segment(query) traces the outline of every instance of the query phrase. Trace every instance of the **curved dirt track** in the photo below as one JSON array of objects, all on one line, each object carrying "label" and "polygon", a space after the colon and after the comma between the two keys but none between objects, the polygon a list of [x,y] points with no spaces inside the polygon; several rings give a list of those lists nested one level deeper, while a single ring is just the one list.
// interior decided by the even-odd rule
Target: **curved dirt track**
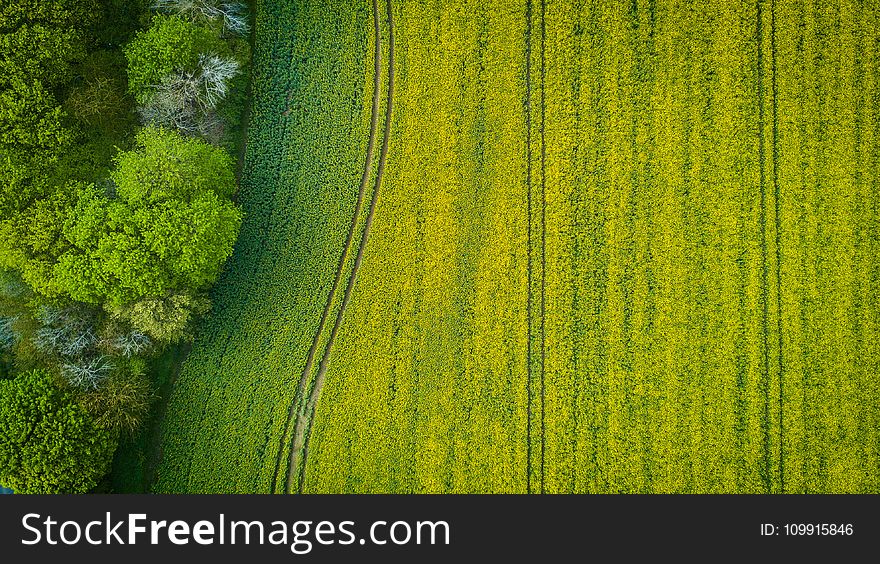
[{"label": "curved dirt track", "polygon": [[334,281],[308,354],[306,363],[290,406],[284,432],[281,437],[270,492],[276,493],[278,478],[282,471],[282,461],[285,450],[284,446],[289,440],[291,430],[297,415],[297,408],[306,392],[316,353],[342,277],[344,266],[351,248],[362,209],[366,191],[371,173],[376,141],[378,134],[381,70],[381,33],[378,15],[378,0],[373,0],[374,46],[374,75],[370,132],[364,167],[358,193],[357,200],[351,223],[336,271]]},{"label": "curved dirt track", "polygon": [[337,268],[336,275],[292,403],[276,461],[276,470],[272,485],[272,493],[276,491],[281,471],[285,443],[289,441],[292,433],[292,442],[287,466],[284,492],[291,494],[295,487],[297,493],[302,491],[312,421],[328,368],[330,355],[346,309],[350,300],[358,271],[362,262],[378,200],[379,192],[389,149],[391,118],[393,106],[394,80],[394,26],[390,0],[385,0],[389,29],[388,66],[388,80],[383,137],[373,190],[354,264],[343,294],[341,303],[309,394],[308,400],[304,403],[318,347],[333,305],[334,299],[343,275],[344,267],[351,250],[369,182],[378,131],[381,71],[381,29],[378,0],[373,0],[374,46],[374,81],[370,137],[357,202],[344,248]]}]

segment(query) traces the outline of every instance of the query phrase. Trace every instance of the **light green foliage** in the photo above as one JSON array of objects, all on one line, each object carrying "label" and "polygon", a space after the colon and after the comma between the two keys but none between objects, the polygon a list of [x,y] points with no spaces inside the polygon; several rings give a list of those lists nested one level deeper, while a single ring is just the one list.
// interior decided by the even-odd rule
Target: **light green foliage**
[{"label": "light green foliage", "polygon": [[65,238],[72,243],[71,250],[59,257],[53,271],[59,287],[74,300],[92,303],[105,303],[109,309],[133,303],[145,297],[163,297],[173,292],[201,289],[212,283],[230,254],[238,232],[241,215],[234,205],[208,190],[188,202],[175,199],[139,206],[118,200],[111,200],[95,189],[80,192],[79,200],[66,225]]},{"label": "light green foliage", "polygon": [[85,46],[80,32],[74,28],[48,28],[44,26],[24,25],[14,31],[0,34],[0,65],[7,77],[34,78],[38,77],[49,87],[59,85],[69,81],[72,77],[71,64],[81,61],[85,55]]},{"label": "light green foliage", "polygon": [[58,160],[60,154],[70,143],[73,137],[71,131],[62,124],[64,114],[52,95],[39,81],[14,78],[6,88],[0,88],[0,168],[4,181],[0,187],[0,218],[6,217],[28,205],[46,192],[45,171]]},{"label": "light green foliage", "polygon": [[49,2],[42,0],[5,0],[0,7],[0,29],[15,29],[22,25],[29,24],[36,24],[51,25],[61,27],[74,27],[78,25],[84,27],[93,21],[98,4],[95,0],[53,0]]},{"label": "light green foliage", "polygon": [[148,102],[152,92],[151,87],[159,84],[165,76],[179,69],[193,70],[201,53],[211,53],[227,56],[229,49],[217,35],[215,31],[178,17],[158,14],[153,17],[151,25],[147,30],[139,32],[124,49],[128,64],[129,90],[141,104]]},{"label": "light green foliage", "polygon": [[70,144],[74,134],[64,123],[64,114],[55,97],[57,91],[75,76],[71,65],[84,58],[86,46],[82,31],[93,22],[94,2],[73,0],[46,3],[33,0],[11,0],[0,6],[0,172],[4,181],[0,186],[0,219],[28,205],[36,198],[44,194],[46,172]]},{"label": "light green foliage", "polygon": [[96,427],[88,414],[71,395],[55,386],[46,371],[35,371],[21,374],[11,380],[0,380],[0,482],[20,493],[40,494],[51,493],[83,493],[89,491],[107,471],[116,445],[115,434]]},{"label": "light green foliage", "polygon": [[124,307],[118,308],[113,311],[114,316],[126,321],[136,328],[163,344],[174,343],[191,338],[192,319],[208,312],[210,308],[210,302],[205,296],[186,293],[176,293],[167,297],[161,298],[146,298]]},{"label": "light green foliage", "polygon": [[117,194],[131,204],[156,203],[171,199],[190,201],[196,196],[210,191],[222,198],[229,198],[236,188],[232,159],[225,151],[196,140],[186,138],[172,131],[159,128],[146,128],[137,133],[134,150],[121,153],[116,160],[116,166],[111,176],[117,187]]},{"label": "light green foliage", "polygon": [[231,160],[224,151],[197,140],[181,138],[177,133],[148,129],[139,136],[139,148],[121,155],[114,176],[118,183],[117,198],[92,185],[71,184],[8,219],[0,221],[0,234],[4,235],[0,248],[0,266],[16,269],[37,292],[47,297],[66,296],[78,301],[116,308],[147,297],[162,298],[171,293],[200,290],[212,284],[232,250],[241,220],[241,213],[228,199],[217,194],[231,195],[235,185]]},{"label": "light green foliage", "polygon": [[59,286],[54,273],[54,267],[59,257],[70,250],[70,243],[62,233],[74,202],[76,186],[71,186],[66,189],[57,191],[49,197],[41,199],[22,211],[9,217],[0,218],[0,267],[16,270],[33,290],[46,297],[57,297],[63,293],[63,289]]}]

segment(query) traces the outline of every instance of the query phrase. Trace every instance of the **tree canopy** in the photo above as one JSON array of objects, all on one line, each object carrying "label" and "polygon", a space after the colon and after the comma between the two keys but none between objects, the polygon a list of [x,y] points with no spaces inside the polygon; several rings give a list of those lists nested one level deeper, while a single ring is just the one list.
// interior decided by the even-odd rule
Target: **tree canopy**
[{"label": "tree canopy", "polygon": [[75,76],[73,66],[85,58],[87,47],[85,29],[93,24],[96,4],[93,0],[61,0],[50,2],[35,0],[5,0],[0,8],[0,179],[0,215],[4,216],[19,210],[43,194],[43,177],[48,167],[57,162],[62,152],[70,145],[73,134],[57,99],[58,92]]},{"label": "tree canopy", "polygon": [[55,386],[46,371],[39,370],[21,374],[10,380],[0,380],[0,482],[20,493],[84,493],[93,488],[108,469],[116,444],[116,439],[112,432],[96,427],[88,414],[69,393]]},{"label": "tree canopy", "polygon": [[80,183],[68,185],[12,217],[0,220],[0,266],[17,270],[37,292],[47,297],[67,296],[73,300],[117,308],[145,298],[163,298],[173,293],[201,289],[214,282],[222,265],[231,253],[240,226],[241,214],[228,199],[235,186],[231,159],[225,151],[195,139],[187,139],[173,132],[150,128],[139,133],[137,147],[120,155],[112,177],[117,186],[115,195],[93,185]]},{"label": "tree canopy", "polygon": [[173,131],[160,128],[145,128],[137,135],[134,150],[121,153],[116,160],[116,166],[111,176],[116,185],[118,196],[131,204],[154,203],[175,199],[189,202],[195,197],[210,190],[222,198],[229,198],[236,188],[232,158],[224,151],[200,141],[184,137]]}]

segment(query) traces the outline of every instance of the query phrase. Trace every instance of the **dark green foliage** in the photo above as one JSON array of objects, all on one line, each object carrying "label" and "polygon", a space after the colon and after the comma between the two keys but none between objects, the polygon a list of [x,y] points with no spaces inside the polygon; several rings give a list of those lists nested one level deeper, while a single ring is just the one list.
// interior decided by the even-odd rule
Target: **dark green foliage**
[{"label": "dark green foliage", "polygon": [[53,28],[40,25],[25,25],[10,33],[0,34],[0,64],[8,77],[39,78],[48,86],[56,86],[71,80],[73,71],[71,65],[82,60],[85,55],[85,47],[81,33],[71,28]]},{"label": "dark green foliage", "polygon": [[219,144],[232,155],[239,155],[243,148],[245,140],[245,116],[249,95],[249,86],[250,78],[246,72],[241,72],[230,81],[229,92],[224,100],[219,104],[217,111],[224,125],[224,134]]},{"label": "dark green foliage", "polygon": [[8,82],[8,87],[0,91],[0,151],[6,154],[14,154],[18,152],[44,151],[50,152],[70,142],[70,134],[62,125],[63,112],[57,105],[53,95],[37,80],[22,79],[15,77]]},{"label": "dark green foliage", "polygon": [[94,37],[96,44],[103,47],[109,46],[118,47],[128,42],[133,32],[141,26],[142,21],[147,14],[146,7],[150,2],[146,0],[98,0],[100,5],[97,24],[95,28]]},{"label": "dark green foliage", "polygon": [[157,440],[162,436],[162,426],[166,405],[182,362],[186,357],[190,349],[188,344],[166,346],[162,353],[148,361],[147,370],[153,391],[151,411],[137,433],[130,437],[122,436],[114,458],[112,474],[113,488],[114,493],[149,493],[161,454]]},{"label": "dark green foliage", "polygon": [[70,116],[78,120],[83,127],[91,127],[103,135],[119,135],[121,129],[128,133],[134,125],[134,102],[127,94],[127,84],[124,78],[124,60],[120,62],[121,56],[115,57],[113,52],[99,51],[89,56],[83,68],[83,81],[72,89],[66,101],[65,106]]},{"label": "dark green foliage", "polygon": [[134,99],[128,94],[124,55],[119,50],[100,50],[92,53],[84,60],[81,69],[82,78],[70,90],[63,105],[66,114],[77,124],[78,134],[76,140],[62,154],[51,176],[51,183],[61,185],[73,181],[99,182],[108,177],[112,161],[119,149],[126,149],[131,145],[134,129],[137,123]]},{"label": "dark green foliage", "polygon": [[15,379],[0,380],[0,482],[20,493],[83,493],[89,491],[107,471],[116,445],[115,433],[97,427],[86,411],[79,405],[71,394],[55,386],[47,371],[33,371],[18,375]]}]

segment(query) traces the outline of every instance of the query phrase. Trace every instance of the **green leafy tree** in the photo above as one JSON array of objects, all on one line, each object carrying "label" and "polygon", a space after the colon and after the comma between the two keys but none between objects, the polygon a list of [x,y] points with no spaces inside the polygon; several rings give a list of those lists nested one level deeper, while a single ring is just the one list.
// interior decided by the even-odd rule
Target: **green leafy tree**
[{"label": "green leafy tree", "polygon": [[231,255],[241,222],[241,213],[228,198],[235,188],[232,160],[223,150],[173,132],[147,128],[139,135],[137,149],[120,154],[113,178],[116,184],[115,195],[88,183],[71,184],[7,219],[0,220],[0,267],[16,270],[41,295],[52,298],[61,297],[114,309],[148,298],[164,299],[171,295],[201,290],[214,282],[226,259]]},{"label": "green leafy tree", "polygon": [[152,95],[152,88],[160,83],[163,78],[177,70],[191,70],[195,68],[202,53],[213,53],[219,55],[229,55],[229,48],[214,31],[176,16],[155,15],[148,30],[137,33],[135,37],[124,49],[128,64],[129,89],[140,104],[146,103]]},{"label": "green leafy tree", "polygon": [[183,292],[160,298],[147,298],[126,306],[115,309],[112,313],[118,318],[124,320],[159,342],[165,344],[178,342],[192,337],[190,331],[192,319],[206,313],[210,308],[210,303],[207,296]]},{"label": "green leafy tree", "polygon": [[161,202],[170,199],[189,201],[195,196],[210,191],[222,198],[229,198],[236,188],[232,158],[224,151],[201,141],[184,137],[174,131],[160,128],[145,128],[137,135],[134,150],[121,153],[116,160],[116,166],[111,176],[117,187],[117,193],[123,199],[132,204]]},{"label": "green leafy tree", "polygon": [[97,427],[87,412],[71,394],[55,386],[48,372],[40,370],[21,374],[12,379],[0,381],[0,482],[20,493],[83,493],[89,491],[108,471],[116,445],[116,437],[113,432]]},{"label": "green leafy tree", "polygon": [[16,271],[38,293],[47,297],[56,297],[62,294],[64,290],[57,285],[53,269],[59,257],[71,248],[69,242],[64,236],[63,227],[70,214],[74,201],[74,197],[72,189],[58,191],[46,198],[37,201],[29,207],[8,217],[0,218],[0,267]]},{"label": "green leafy tree", "polygon": [[96,4],[93,0],[58,0],[50,2],[39,0],[5,0],[0,6],[0,218],[25,207],[44,194],[46,171],[58,161],[60,156],[70,145],[74,134],[65,123],[65,115],[55,97],[75,75],[73,66],[82,60],[86,53],[85,29],[93,23]]},{"label": "green leafy tree", "polygon": [[137,207],[93,193],[90,201],[80,200],[78,208],[92,212],[71,218],[66,231],[68,240],[77,244],[60,256],[53,270],[53,278],[60,288],[74,300],[91,303],[103,303],[112,308],[132,303],[147,297],[161,298],[175,292],[199,289],[213,283],[226,259],[230,256],[240,226],[241,214],[231,202],[222,200],[209,191],[189,201],[169,200]]},{"label": "green leafy tree", "polygon": [[35,200],[45,195],[48,190],[45,178],[46,171],[59,159],[59,155],[69,146],[73,138],[72,132],[63,124],[64,114],[51,93],[37,79],[24,79],[16,77],[9,81],[6,88],[0,88],[0,217],[5,217],[28,206]]},{"label": "green leafy tree", "polygon": [[15,79],[9,82],[9,87],[0,91],[0,151],[8,152],[23,151],[50,151],[70,143],[70,136],[61,123],[64,115],[51,93],[46,90],[38,80]]},{"label": "green leafy tree", "polygon": [[47,86],[52,87],[69,82],[73,76],[73,65],[81,61],[85,57],[86,49],[82,34],[77,28],[53,27],[37,24],[25,24],[13,31],[0,34],[0,64],[6,76],[17,76],[21,78],[38,78]]},{"label": "green leafy tree", "polygon": [[5,0],[0,6],[0,30],[16,29],[25,24],[41,24],[58,27],[74,28],[78,26],[85,27],[93,22],[98,11],[98,3],[94,0]]}]

